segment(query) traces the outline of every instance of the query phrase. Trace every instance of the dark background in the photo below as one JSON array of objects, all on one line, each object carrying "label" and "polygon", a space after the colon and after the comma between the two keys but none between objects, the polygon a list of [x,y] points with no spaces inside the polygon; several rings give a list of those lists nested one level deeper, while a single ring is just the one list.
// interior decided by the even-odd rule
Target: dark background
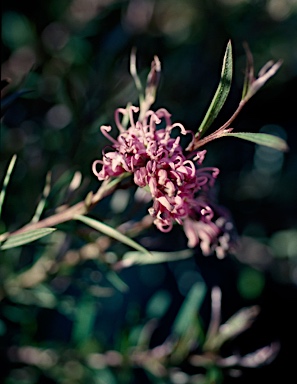
[{"label": "dark background", "polygon": [[[3,180],[9,160],[17,152],[18,158],[9,186],[0,223],[1,232],[18,228],[31,220],[43,187],[47,172],[51,169],[53,187],[46,206],[48,212],[63,202],[65,187],[76,171],[81,171],[84,182],[71,202],[82,200],[90,189],[95,190],[98,184],[91,172],[91,163],[101,156],[102,149],[107,143],[99,131],[100,124],[113,124],[113,109],[125,106],[128,102],[137,103],[137,93],[129,72],[129,59],[132,47],[137,47],[137,64],[141,78],[145,79],[154,54],[161,58],[162,76],[154,108],[164,107],[172,113],[173,121],[179,121],[194,132],[201,122],[218,84],[224,51],[228,40],[232,41],[234,60],[234,79],[229,98],[211,130],[217,128],[230,117],[240,101],[245,63],[243,43],[247,42],[254,56],[255,74],[269,60],[284,60],[281,69],[248,104],[234,123],[235,131],[268,132],[286,139],[290,150],[285,154],[233,138],[225,138],[209,144],[205,164],[219,167],[221,171],[217,183],[218,202],[231,212],[240,238],[240,248],[235,255],[228,255],[224,260],[198,255],[192,260],[129,268],[121,272],[120,277],[131,287],[127,293],[114,289],[114,282],[107,278],[105,266],[91,256],[90,239],[75,223],[60,226],[50,248],[46,240],[2,253],[0,263],[1,297],[0,328],[4,383],[101,383],[99,373],[90,372],[87,355],[112,349],[122,351],[130,333],[155,315],[146,308],[155,294],[161,307],[164,291],[171,301],[151,339],[151,347],[160,344],[168,335],[179,308],[192,284],[198,280],[207,286],[207,295],[200,314],[206,327],[210,317],[210,289],[218,284],[222,291],[222,321],[226,320],[240,308],[254,304],[261,305],[261,312],[253,327],[225,346],[221,353],[226,356],[238,351],[243,355],[278,340],[281,346],[279,354],[270,365],[243,370],[243,374],[235,378],[225,369],[222,380],[227,383],[247,383],[257,378],[269,383],[271,378],[286,382],[293,378],[296,353],[296,323],[297,239],[297,181],[296,85],[297,81],[297,11],[295,2],[270,0],[264,1],[199,0],[57,1],[3,1],[2,6],[2,78],[10,77],[12,83],[3,90],[4,98],[23,90],[31,90],[10,104],[1,122],[0,141],[0,175]],[[117,225],[145,212],[132,210],[133,202],[130,195],[130,204],[118,214],[109,198],[91,213],[99,219]],[[143,238],[149,238],[148,247],[173,251],[184,244],[183,234],[171,233],[164,237],[152,230]],[[38,260],[53,262],[53,266],[40,281],[27,285],[18,277],[28,269],[34,277],[34,266]],[[107,383],[144,383],[148,375],[136,370],[130,377],[111,371],[105,372]],[[19,351],[26,346],[49,352],[48,366],[23,357]],[[124,252],[121,245],[114,245],[110,251],[119,256]],[[75,260],[64,265],[62,260]]]}]

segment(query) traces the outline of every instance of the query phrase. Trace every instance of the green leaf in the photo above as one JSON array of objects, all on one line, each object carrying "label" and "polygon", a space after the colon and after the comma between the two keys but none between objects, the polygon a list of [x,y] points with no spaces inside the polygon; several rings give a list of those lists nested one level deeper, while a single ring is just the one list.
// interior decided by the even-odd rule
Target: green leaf
[{"label": "green leaf", "polygon": [[129,286],[118,276],[118,274],[111,270],[105,274],[105,276],[113,286],[121,292],[123,293],[128,291],[129,290]]},{"label": "green leaf", "polygon": [[32,242],[49,234],[56,230],[55,228],[42,228],[40,229],[30,230],[30,231],[19,234],[9,236],[2,244],[0,248],[0,250],[5,250],[7,249],[16,247]]},{"label": "green leaf", "polygon": [[244,48],[246,52],[246,64],[245,75],[242,93],[242,97],[241,100],[245,100],[244,99],[248,92],[253,81],[255,80],[254,75],[254,71],[253,56],[251,52],[247,43],[244,43]]},{"label": "green leaf", "polygon": [[75,319],[72,334],[72,341],[76,343],[80,344],[84,342],[89,339],[92,334],[96,315],[97,313],[96,300],[83,296],[76,307],[75,315]]},{"label": "green leaf", "polygon": [[[68,170],[67,170],[56,180],[51,189],[51,196],[54,197],[57,195],[61,195],[59,196],[59,200],[63,200],[64,199],[64,195],[67,189],[68,189],[68,185],[70,184],[72,179],[73,179],[75,172]],[[56,203],[59,204],[59,201]]]},{"label": "green leaf", "polygon": [[125,253],[122,259],[117,264],[116,262],[116,267],[121,268],[129,267],[135,264],[141,265],[150,264],[154,264],[175,261],[185,259],[189,258],[189,257],[193,256],[193,251],[188,249],[183,251],[173,252],[158,252],[152,251],[149,258],[144,258],[142,253],[138,252],[132,251]]},{"label": "green leaf", "polygon": [[232,56],[232,48],[231,41],[229,41],[224,56],[220,82],[211,103],[203,120],[200,126],[196,135],[201,138],[215,119],[219,113],[223,106],[229,93],[231,86],[233,69]]},{"label": "green leaf", "polygon": [[179,311],[173,324],[172,332],[173,336],[177,341],[171,355],[172,360],[177,366],[182,361],[183,361],[193,347],[193,344],[199,342],[199,338],[203,335],[203,329],[199,317],[199,311],[204,299],[206,291],[206,285],[202,282],[196,282],[187,295]]},{"label": "green leaf", "polygon": [[46,176],[46,180],[42,195],[42,196],[38,204],[34,215],[31,221],[33,223],[34,223],[38,222],[40,218],[46,204],[46,201],[49,195],[50,191],[51,176],[51,172],[48,172]]},{"label": "green leaf", "polygon": [[173,333],[181,337],[184,333],[185,334],[189,326],[191,326],[193,322],[198,316],[198,312],[203,302],[206,292],[206,288],[205,284],[201,282],[196,282],[193,286],[189,292],[181,307],[175,320],[173,326]]},{"label": "green leaf", "polygon": [[[47,308],[54,308],[57,304],[57,299],[55,295],[50,288],[43,284],[38,284],[38,286],[26,290],[28,302],[26,303],[27,305],[31,298],[31,304],[39,305],[38,306],[38,307]],[[24,293],[25,289],[21,290],[20,291],[20,297],[24,297]],[[22,303],[25,304],[24,300]]]},{"label": "green leaf", "polygon": [[81,215],[76,215],[75,214],[74,219],[82,222],[94,229],[127,245],[147,255],[147,256],[151,257],[151,253],[139,244],[123,234],[111,227],[101,222],[91,218]]},{"label": "green leaf", "polygon": [[286,151],[288,150],[288,146],[286,142],[282,139],[276,136],[264,133],[251,133],[247,132],[231,133],[227,133],[227,132],[222,134],[222,136],[231,136],[246,140],[254,143],[272,148],[278,150],[282,151]]},{"label": "green leaf", "polygon": [[5,197],[7,186],[9,182],[11,174],[13,170],[17,157],[16,153],[11,159],[11,160],[8,167],[7,172],[5,176],[2,189],[0,195],[0,218],[1,216],[2,208],[4,199]]},{"label": "green leaf", "polygon": [[[5,287],[7,290],[8,295],[10,299],[13,303],[21,304],[23,306],[36,306],[42,308],[55,308],[58,302],[57,298],[50,288],[41,283],[34,287],[28,289],[22,286],[18,285],[18,276],[14,276],[9,279],[11,281],[5,281]],[[22,316],[22,321],[24,320],[24,316]]]}]

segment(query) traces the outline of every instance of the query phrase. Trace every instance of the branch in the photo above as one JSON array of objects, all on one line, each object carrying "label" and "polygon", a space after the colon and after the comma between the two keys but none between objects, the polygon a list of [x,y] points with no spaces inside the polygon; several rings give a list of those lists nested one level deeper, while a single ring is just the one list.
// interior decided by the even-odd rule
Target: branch
[{"label": "branch", "polygon": [[73,220],[75,215],[84,215],[94,208],[100,200],[101,200],[110,193],[111,193],[118,183],[129,175],[126,173],[113,180],[110,179],[103,182],[96,193],[94,195],[91,191],[82,202],[81,201],[70,207],[66,208],[63,205],[57,208],[55,213],[51,216],[37,222],[33,223],[32,222],[15,231],[11,232],[7,232],[0,235],[0,242],[2,242],[12,235],[20,234],[28,231],[42,228],[51,227],[55,226],[62,223]]}]

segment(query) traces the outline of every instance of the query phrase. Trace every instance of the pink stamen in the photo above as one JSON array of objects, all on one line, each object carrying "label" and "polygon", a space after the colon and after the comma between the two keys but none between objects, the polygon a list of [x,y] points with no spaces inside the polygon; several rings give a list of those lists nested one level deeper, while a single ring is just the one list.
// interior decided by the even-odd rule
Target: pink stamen
[{"label": "pink stamen", "polygon": [[124,132],[126,131],[125,127],[121,124],[119,116],[120,112],[124,117],[127,113],[127,110],[123,108],[118,108],[115,110],[115,114],[114,116],[116,125],[120,132]]}]

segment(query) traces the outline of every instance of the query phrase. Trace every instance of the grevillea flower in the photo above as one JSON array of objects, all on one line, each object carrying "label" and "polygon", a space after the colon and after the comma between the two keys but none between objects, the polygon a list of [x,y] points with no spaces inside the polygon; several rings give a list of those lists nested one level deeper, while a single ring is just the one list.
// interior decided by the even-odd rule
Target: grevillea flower
[{"label": "grevillea flower", "polygon": [[[174,138],[170,135],[175,128],[179,129],[182,135],[191,134],[191,131],[187,131],[181,123],[171,123],[171,116],[167,110],[162,108],[155,112],[151,110],[147,111],[143,119],[135,121],[135,116],[140,110],[136,107],[132,106],[126,109],[118,108],[115,113],[115,120],[119,133],[117,140],[110,136],[111,126],[101,126],[101,131],[112,143],[111,150],[105,149],[102,160],[94,161],[92,169],[99,180],[105,180],[111,177],[115,177],[127,172],[133,174],[135,184],[148,190],[152,197],[153,203],[148,212],[154,219],[154,223],[161,232],[169,232],[175,222],[183,226],[189,241],[189,247],[194,247],[199,243],[204,254],[209,254],[218,247],[220,255],[226,248],[219,244],[219,237],[223,238],[224,228],[222,221],[214,220],[215,213],[211,205],[207,203],[207,193],[213,186],[219,171],[216,167],[201,167],[206,151],[192,153],[192,160],[186,157],[180,144],[180,136]],[[126,129],[120,122],[121,115],[129,118],[130,126]],[[100,164],[101,170],[97,169]]]}]

